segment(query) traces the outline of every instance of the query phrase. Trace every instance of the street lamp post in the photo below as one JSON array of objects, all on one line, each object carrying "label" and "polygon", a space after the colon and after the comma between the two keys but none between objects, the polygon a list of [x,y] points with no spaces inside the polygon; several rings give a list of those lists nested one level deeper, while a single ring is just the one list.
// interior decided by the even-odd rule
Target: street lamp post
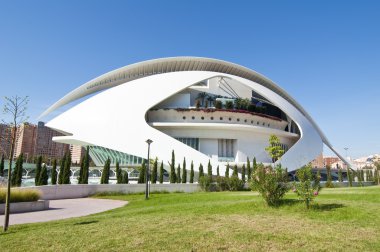
[{"label": "street lamp post", "polygon": [[147,163],[147,167],[145,177],[146,188],[145,191],[145,198],[146,200],[149,199],[148,184],[148,176],[149,172],[148,172],[150,168],[150,145],[153,141],[151,139],[147,139],[149,140],[146,140],[146,142],[148,145],[148,150]]}]

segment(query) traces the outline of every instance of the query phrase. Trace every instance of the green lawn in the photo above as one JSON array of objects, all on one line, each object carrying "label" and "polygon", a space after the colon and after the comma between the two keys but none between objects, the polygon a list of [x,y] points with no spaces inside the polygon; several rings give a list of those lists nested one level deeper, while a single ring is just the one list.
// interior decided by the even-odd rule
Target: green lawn
[{"label": "green lawn", "polygon": [[380,251],[380,186],[361,188],[352,188],[323,189],[316,201],[317,205],[312,210],[306,211],[303,205],[296,201],[293,193],[289,192],[283,205],[278,208],[267,208],[257,193],[243,192],[153,194],[150,200],[144,201],[144,195],[103,196],[105,198],[120,199],[130,201],[125,207],[90,216],[46,223],[12,226],[9,233],[0,234],[0,251],[76,251],[80,250],[95,251],[130,251],[137,250],[160,251],[215,251],[219,250],[236,251],[278,251],[282,250],[295,251]]}]

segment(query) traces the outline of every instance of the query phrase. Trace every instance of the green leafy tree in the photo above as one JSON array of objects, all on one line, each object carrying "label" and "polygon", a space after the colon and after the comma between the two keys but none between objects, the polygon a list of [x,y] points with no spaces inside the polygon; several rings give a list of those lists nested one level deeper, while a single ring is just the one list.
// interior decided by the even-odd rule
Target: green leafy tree
[{"label": "green leafy tree", "polygon": [[219,166],[218,164],[217,169],[217,177],[220,177]]},{"label": "green leafy tree", "polygon": [[187,182],[187,175],[186,164],[186,160],[185,157],[183,161],[182,174],[182,183],[186,184]]},{"label": "green leafy tree", "polygon": [[57,183],[57,161],[58,160],[54,159],[52,164],[51,177],[51,183],[52,185],[56,185]]},{"label": "green leafy tree", "polygon": [[84,184],[88,184],[89,172],[90,163],[89,146],[87,146],[85,155],[84,156],[84,161],[83,174],[81,183]]},{"label": "green leafy tree", "polygon": [[380,163],[378,162],[375,163],[374,173],[373,180],[375,183],[376,184],[380,184],[380,177],[379,173],[380,169]]},{"label": "green leafy tree", "polygon": [[47,185],[48,183],[48,175],[47,168],[46,164],[44,164],[41,171],[39,181],[40,185]]},{"label": "green leafy tree", "polygon": [[253,159],[252,173],[256,171],[255,170],[257,169],[257,162],[255,156]]},{"label": "green leafy tree", "polygon": [[172,152],[172,156],[171,163],[169,163],[170,165],[170,179],[169,177],[170,183],[176,183],[177,178],[176,180],[175,167],[175,154],[173,149]]},{"label": "green leafy tree", "polygon": [[129,182],[128,172],[127,171],[123,171],[122,174],[122,184],[128,184]]},{"label": "green leafy tree", "polygon": [[229,178],[229,171],[230,167],[229,169],[229,164],[228,162],[226,167],[225,174],[225,178]]},{"label": "green leafy tree", "polygon": [[66,159],[66,154],[68,153],[65,153],[63,158],[60,161],[60,168],[58,178],[58,184],[63,184],[64,170]]},{"label": "green leafy tree", "polygon": [[284,150],[281,145],[280,139],[275,135],[271,135],[269,139],[269,146],[264,149],[268,152],[268,153],[272,159],[273,162],[275,162],[281,158],[285,151]]},{"label": "green leafy tree", "polygon": [[200,178],[204,176],[203,166],[201,163],[199,166],[199,176],[198,181],[200,181]]},{"label": "green leafy tree", "polygon": [[78,184],[82,184],[83,179],[84,167],[84,157],[83,157],[80,162],[80,167],[79,171]]},{"label": "green leafy tree", "polygon": [[107,184],[109,183],[110,167],[110,162],[111,164],[110,158],[107,158],[106,163],[105,161],[104,167],[102,173],[101,180],[101,184]]},{"label": "green leafy tree", "polygon": [[123,179],[122,169],[120,168],[119,161],[116,161],[115,170],[116,168],[116,176],[117,184],[121,184]]},{"label": "green leafy tree", "polygon": [[295,192],[300,199],[305,203],[307,209],[309,209],[312,202],[315,197],[318,196],[319,192],[321,189],[320,182],[319,184],[319,179],[317,176],[313,176],[312,169],[311,165],[309,164],[296,171],[296,175],[299,180],[299,183],[293,182],[293,192]]},{"label": "green leafy tree", "polygon": [[250,161],[248,157],[247,158],[247,179],[249,183],[251,179],[252,172],[250,164]]},{"label": "green leafy tree", "polygon": [[363,170],[359,170],[358,172],[357,170],[358,182],[359,186],[363,186]]},{"label": "green leafy tree", "polygon": [[188,182],[193,183],[194,181],[194,168],[193,161],[191,162],[190,177],[190,181]]},{"label": "green leafy tree", "polygon": [[66,158],[64,165],[63,174],[63,179],[62,183],[65,184],[70,184],[71,166],[71,155],[68,151],[65,156]]},{"label": "green leafy tree", "polygon": [[144,184],[145,182],[146,167],[145,160],[142,162],[142,166],[140,167],[140,171],[138,181],[139,184]]},{"label": "green leafy tree", "polygon": [[243,164],[242,169],[242,180],[244,184],[246,181],[245,176],[246,178],[246,169],[245,164]]},{"label": "green leafy tree", "polygon": [[177,171],[177,183],[181,183],[181,177],[180,168],[180,164],[178,164]]},{"label": "green leafy tree", "polygon": [[12,186],[16,187],[20,187],[21,185],[22,180],[23,162],[23,154],[21,153],[18,157],[16,161],[15,167],[13,173],[12,172],[11,182]]},{"label": "green leafy tree", "polygon": [[342,171],[339,167],[338,170],[338,178],[339,182],[343,182],[343,178]]},{"label": "green leafy tree", "polygon": [[159,180],[160,184],[163,184],[164,172],[163,166],[163,162],[161,162],[160,169],[160,175]]},{"label": "green leafy tree", "polygon": [[40,184],[39,182],[40,174],[42,167],[42,156],[38,156],[37,162],[36,165],[35,183],[36,186],[39,186]]},{"label": "green leafy tree", "polygon": [[331,168],[328,164],[326,167],[327,178],[326,185],[327,188],[333,188],[334,186],[332,182],[331,172]]},{"label": "green leafy tree", "polygon": [[158,159],[157,156],[155,160],[154,160],[152,172],[151,178],[151,182],[152,184],[156,184],[157,180],[158,163]]},{"label": "green leafy tree", "polygon": [[348,166],[347,168],[347,174],[349,185],[349,187],[352,187],[352,185],[354,174],[352,173],[350,168]]},{"label": "green leafy tree", "polygon": [[238,177],[238,168],[236,164],[235,163],[232,176]]},{"label": "green leafy tree", "polygon": [[4,177],[4,153],[1,158],[0,165],[0,176],[3,177]]},{"label": "green leafy tree", "polygon": [[212,181],[212,166],[210,162],[210,161],[209,159],[208,166],[208,179],[210,180],[210,184]]}]

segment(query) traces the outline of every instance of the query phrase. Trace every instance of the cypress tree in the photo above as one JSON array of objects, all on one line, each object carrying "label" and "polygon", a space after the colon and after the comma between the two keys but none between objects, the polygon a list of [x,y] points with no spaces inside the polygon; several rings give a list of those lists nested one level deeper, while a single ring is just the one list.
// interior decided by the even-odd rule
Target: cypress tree
[{"label": "cypress tree", "polygon": [[128,184],[129,183],[128,172],[127,171],[123,171],[122,174],[122,184]]},{"label": "cypress tree", "polygon": [[217,177],[220,177],[219,168],[219,164],[217,167]]},{"label": "cypress tree", "polygon": [[151,182],[152,184],[156,184],[157,180],[157,175],[158,165],[158,161],[157,156],[156,158],[153,165],[152,173],[151,178]]},{"label": "cypress tree", "polygon": [[39,182],[40,174],[42,167],[42,156],[40,156],[42,155],[38,156],[36,166],[35,184],[37,186],[41,185],[40,184]]},{"label": "cypress tree", "polygon": [[160,167],[160,175],[159,180],[160,184],[163,184],[164,172],[163,166],[163,162],[162,160]]},{"label": "cypress tree", "polygon": [[245,164],[243,164],[242,169],[242,180],[244,184],[246,181],[245,177],[246,169]]},{"label": "cypress tree", "polygon": [[185,157],[183,161],[182,174],[182,183],[186,184],[187,180],[187,175],[186,164],[186,160]]},{"label": "cypress tree", "polygon": [[60,161],[60,167],[58,179],[58,184],[63,184],[63,178],[64,170],[66,159],[66,152],[63,157]]},{"label": "cypress tree", "polygon": [[226,178],[229,178],[229,163],[228,163],[226,168],[225,175]]},{"label": "cypress tree", "polygon": [[352,187],[353,175],[351,172],[351,170],[348,166],[347,169],[347,173],[349,185],[349,187]]},{"label": "cypress tree", "polygon": [[331,173],[331,168],[328,164],[326,167],[327,177],[326,187],[333,187]]},{"label": "cypress tree", "polygon": [[362,183],[362,170],[359,171],[357,171],[358,180],[359,184],[358,182],[359,186],[360,186],[364,185]]},{"label": "cypress tree", "polygon": [[201,163],[199,166],[199,176],[198,183],[200,180],[200,178],[204,176],[203,166]]},{"label": "cypress tree", "polygon": [[253,162],[252,173],[254,173],[257,169],[257,164],[256,159],[254,156]]},{"label": "cypress tree", "polygon": [[343,182],[342,170],[339,168],[338,169],[338,178],[339,182]]},{"label": "cypress tree", "polygon": [[236,163],[233,170],[233,172],[232,176],[234,176],[238,177],[238,169]]},{"label": "cypress tree", "polygon": [[20,187],[21,185],[22,180],[23,164],[23,153],[21,153],[18,157],[16,161],[14,171],[11,177],[11,185],[13,186]]},{"label": "cypress tree", "polygon": [[375,169],[374,167],[374,172],[373,181],[376,183],[374,184],[379,184],[379,168],[377,167]]},{"label": "cypress tree", "polygon": [[115,166],[116,172],[116,176],[117,184],[121,184],[122,182],[123,176],[122,178],[123,174],[122,176],[122,171],[119,165],[119,161],[116,161],[116,168]]},{"label": "cypress tree", "polygon": [[175,157],[174,150],[172,150],[172,157],[170,165],[170,183],[176,183],[175,165]]},{"label": "cypress tree", "polygon": [[247,177],[248,183],[251,179],[252,171],[251,170],[250,161],[248,157],[247,158],[247,175],[248,179]]},{"label": "cypress tree", "polygon": [[3,153],[0,163],[0,176],[3,177],[4,177],[4,155]]},{"label": "cypress tree", "polygon": [[177,171],[177,183],[181,183],[181,177],[180,168],[180,164],[178,164]]},{"label": "cypress tree", "polygon": [[145,182],[145,177],[146,169],[145,160],[144,160],[140,169],[140,171],[138,181],[139,184],[144,184]]},{"label": "cypress tree", "polygon": [[90,157],[89,156],[89,146],[87,146],[86,151],[84,158],[83,177],[82,175],[82,184],[88,184],[89,170]]},{"label": "cypress tree", "polygon": [[48,183],[48,177],[47,168],[46,164],[44,164],[41,171],[39,181],[40,185],[47,185]]},{"label": "cypress tree", "polygon": [[82,184],[83,179],[84,165],[84,157],[81,159],[80,166],[78,181],[78,184]]},{"label": "cypress tree", "polygon": [[188,182],[193,183],[194,181],[194,168],[193,161],[191,162],[190,177],[190,181]]},{"label": "cypress tree", "polygon": [[104,166],[102,173],[101,180],[101,184],[107,184],[109,183],[110,167],[110,158],[108,158],[105,163]]},{"label": "cypress tree", "polygon": [[208,166],[208,175],[211,179],[212,175],[212,167],[209,159]]},{"label": "cypress tree", "polygon": [[56,185],[57,183],[57,160],[55,159],[54,158],[51,172],[51,183],[52,185]]},{"label": "cypress tree", "polygon": [[63,171],[63,179],[62,183],[65,184],[70,184],[71,168],[71,155],[68,151],[65,156],[66,156],[65,165]]}]

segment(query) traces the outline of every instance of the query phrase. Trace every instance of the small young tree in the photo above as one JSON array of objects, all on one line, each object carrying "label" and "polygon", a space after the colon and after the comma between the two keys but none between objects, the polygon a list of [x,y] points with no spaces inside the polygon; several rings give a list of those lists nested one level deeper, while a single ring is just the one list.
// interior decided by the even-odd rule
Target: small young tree
[{"label": "small young tree", "polygon": [[273,163],[280,159],[284,153],[285,152],[281,145],[280,139],[275,135],[271,135],[269,139],[269,146],[264,149],[268,152],[268,153],[272,159],[272,161]]},{"label": "small young tree", "polygon": [[229,171],[230,167],[229,169],[229,164],[228,162],[226,167],[225,174],[225,178],[229,178]]},{"label": "small young tree", "polygon": [[56,185],[57,183],[57,161],[58,160],[54,159],[52,164],[51,177],[51,183],[52,185]]},{"label": "small young tree", "polygon": [[358,180],[358,184],[359,186],[363,186],[363,172],[362,171],[364,170],[358,170],[357,172]]},{"label": "small young tree", "polygon": [[36,165],[36,170],[35,181],[35,185],[38,186],[40,185],[39,181],[41,169],[42,169],[42,156],[38,156],[37,162]]},{"label": "small young tree", "polygon": [[84,163],[83,174],[81,183],[84,184],[88,184],[89,172],[90,163],[89,146],[87,146],[84,158]]},{"label": "small young tree", "polygon": [[160,167],[160,175],[159,180],[160,184],[163,184],[164,172],[163,166],[163,162],[162,160]]},{"label": "small young tree", "polygon": [[63,158],[60,161],[60,166],[58,178],[58,184],[63,184],[63,178],[64,170],[66,159],[66,153],[65,153]]},{"label": "small young tree", "polygon": [[217,177],[220,177],[219,166],[218,164],[217,169]]},{"label": "small young tree", "polygon": [[48,177],[47,168],[46,164],[44,164],[41,171],[39,181],[39,185],[47,185],[48,183]]},{"label": "small young tree", "polygon": [[244,184],[246,182],[245,175],[246,171],[245,164],[243,164],[242,169],[242,180]]},{"label": "small young tree", "polygon": [[212,167],[209,159],[208,166],[208,179],[211,181],[209,181],[211,184],[212,180]]},{"label": "small young tree", "polygon": [[107,184],[109,183],[110,167],[110,163],[111,163],[109,158],[108,158],[105,163],[104,166],[102,173],[101,180],[101,184]]},{"label": "small young tree", "polygon": [[251,171],[250,161],[248,157],[247,158],[247,179],[249,183],[251,179],[252,169]]},{"label": "small young tree", "polygon": [[144,184],[145,182],[145,178],[146,170],[145,159],[142,163],[142,166],[140,168],[138,182],[140,184]]},{"label": "small young tree", "polygon": [[349,167],[348,169],[347,167],[347,174],[349,185],[349,187],[352,187],[352,184],[354,175]]},{"label": "small young tree", "polygon": [[155,160],[154,160],[152,172],[151,178],[151,182],[152,184],[156,184],[157,180],[158,163],[158,159],[157,156]]},{"label": "small young tree", "polygon": [[379,185],[380,183],[380,177],[379,173],[380,169],[380,163],[378,162],[376,162],[375,165],[373,179],[374,183]]},{"label": "small young tree", "polygon": [[177,181],[175,182],[180,183],[181,183],[181,177],[180,168],[180,164],[178,164],[177,171]]},{"label": "small young tree", "polygon": [[313,200],[319,193],[321,189],[318,177],[317,176],[313,176],[312,169],[311,165],[309,164],[296,171],[296,175],[299,180],[299,183],[293,182],[293,192],[295,192],[300,199],[305,203],[307,209],[309,209],[311,204]]},{"label": "small young tree", "polygon": [[328,164],[326,167],[327,178],[326,185],[327,188],[333,188],[334,186],[332,182],[331,172],[331,168]]},{"label": "small young tree", "polygon": [[65,155],[66,159],[64,164],[63,175],[63,179],[62,183],[65,184],[70,184],[71,168],[71,156],[70,152],[67,152]]},{"label": "small young tree", "polygon": [[200,178],[204,176],[203,166],[201,163],[199,166],[199,174],[198,183],[200,180]]},{"label": "small young tree", "polygon": [[173,149],[172,152],[172,156],[171,163],[169,163],[170,167],[170,179],[169,177],[170,183],[176,183],[177,178],[176,180],[175,167],[175,154]]},{"label": "small young tree", "polygon": [[342,171],[339,167],[338,170],[338,178],[339,182],[343,182],[343,178]]},{"label": "small young tree", "polygon": [[4,177],[4,153],[1,158],[0,165],[0,176],[3,177]]},{"label": "small young tree", "polygon": [[182,174],[182,183],[186,184],[187,182],[187,175],[186,164],[186,160],[185,157],[183,161]]},{"label": "small young tree", "polygon": [[84,157],[83,157],[80,162],[80,166],[78,180],[78,184],[82,184],[83,179],[84,165]]},{"label": "small young tree", "polygon": [[129,183],[128,172],[127,171],[123,171],[122,174],[122,184],[128,184]]},{"label": "small young tree", "polygon": [[235,163],[232,176],[238,177],[238,168],[236,164]]},{"label": "small young tree", "polygon": [[190,177],[190,181],[188,182],[193,183],[194,181],[194,168],[193,161],[191,162]]},{"label": "small young tree", "polygon": [[254,173],[257,168],[257,162],[255,156],[253,159],[252,173]]},{"label": "small young tree", "polygon": [[119,161],[116,161],[115,167],[116,171],[116,176],[117,184],[121,184],[123,179],[122,169],[120,168]]},{"label": "small young tree", "polygon": [[22,180],[23,164],[23,154],[21,153],[18,157],[16,161],[15,168],[12,175],[11,182],[12,186],[15,187],[20,187],[21,185]]}]

